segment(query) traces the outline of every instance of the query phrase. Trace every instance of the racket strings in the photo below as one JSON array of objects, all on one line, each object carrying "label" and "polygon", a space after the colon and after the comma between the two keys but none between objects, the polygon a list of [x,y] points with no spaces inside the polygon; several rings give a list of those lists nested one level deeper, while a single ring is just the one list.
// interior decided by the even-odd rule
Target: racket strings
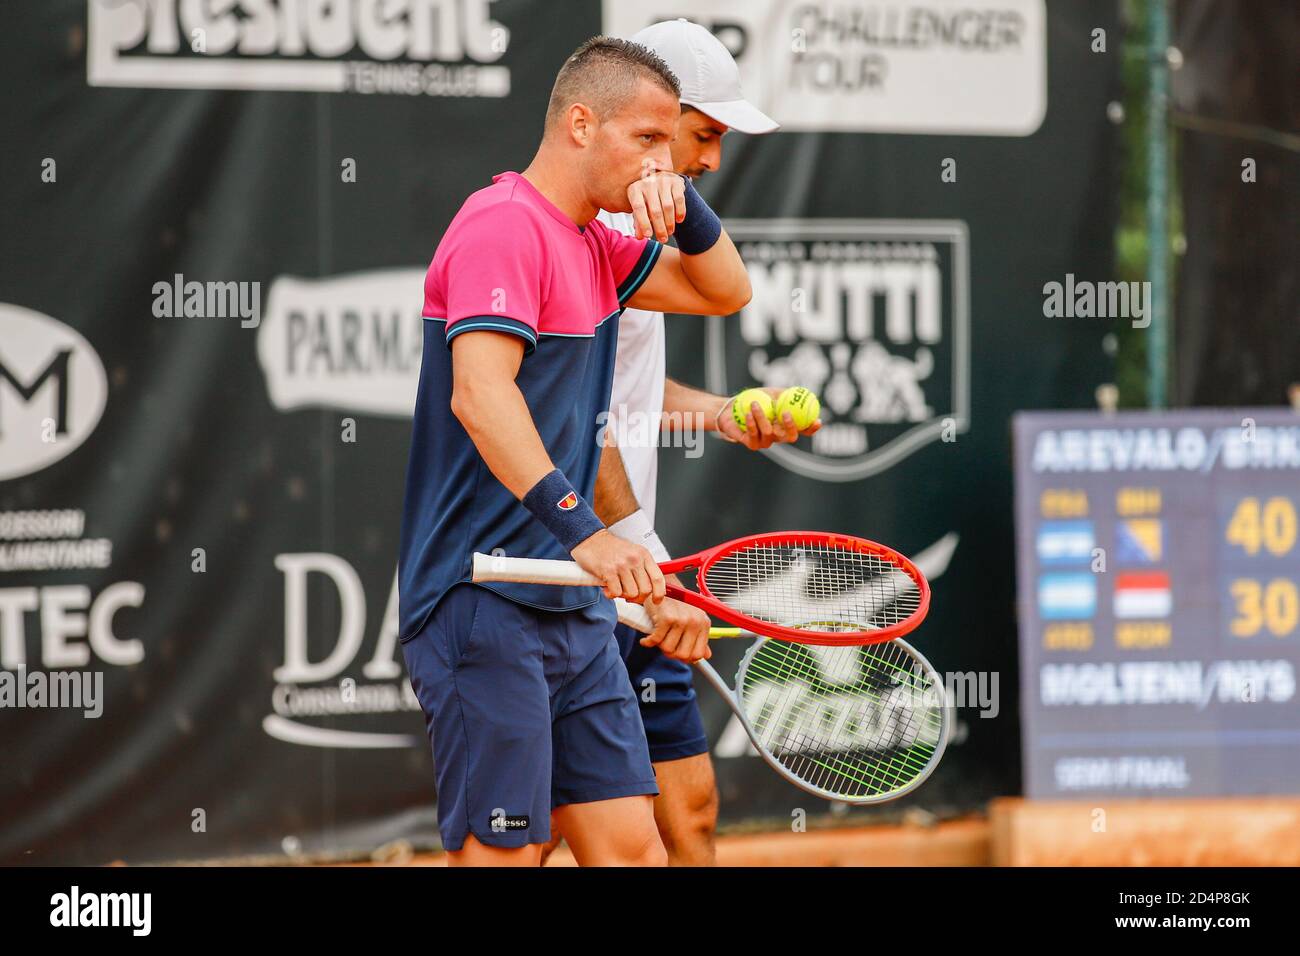
[{"label": "racket strings", "polygon": [[880,796],[901,789],[928,771],[942,736],[942,691],[929,670],[900,645],[821,647],[767,641],[749,659],[737,682],[743,707],[761,745],[794,776],[830,795],[849,800]]},{"label": "racket strings", "polygon": [[[836,741],[826,739],[825,731],[837,725],[848,738],[857,737],[863,729],[856,719],[821,716],[821,727],[809,732],[808,714],[802,714],[795,708],[767,724],[776,731],[775,738],[768,741],[790,771],[813,785],[851,797],[878,794],[900,788],[924,770],[927,761],[908,751],[893,749],[890,742],[867,748],[875,752],[869,760],[863,761],[855,751],[862,746],[860,741]],[[868,724],[880,717],[879,725],[899,724],[898,706],[878,702],[875,706],[876,713],[866,715]],[[896,732],[901,738],[914,739],[917,735],[915,727],[903,726]],[[913,723],[905,712],[902,723]]]},{"label": "racket strings", "polygon": [[821,539],[773,544],[749,544],[720,557],[701,570],[698,577],[709,593],[732,609],[763,622],[813,631],[869,631],[897,625],[919,611],[922,593],[911,575],[898,563],[879,553],[834,547]]},{"label": "racket strings", "polygon": [[[759,720],[764,726],[766,741],[782,764],[795,775],[820,789],[850,798],[877,795],[901,788],[924,771],[933,747],[907,748],[906,743],[919,737],[909,707],[902,707],[901,719],[898,705],[877,701],[874,706],[877,713],[864,715],[866,719],[832,715],[823,710],[820,717],[798,706],[775,713],[759,714]],[[864,742],[855,738],[882,726],[894,726],[894,740],[864,744],[868,754],[863,757]],[[850,740],[833,739],[836,733]]]}]

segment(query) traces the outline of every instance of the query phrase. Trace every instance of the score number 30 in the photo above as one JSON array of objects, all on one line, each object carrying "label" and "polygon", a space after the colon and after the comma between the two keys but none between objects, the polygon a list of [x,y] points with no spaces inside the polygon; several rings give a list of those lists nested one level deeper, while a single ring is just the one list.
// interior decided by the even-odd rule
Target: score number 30
[{"label": "score number 30", "polygon": [[[1232,581],[1229,589],[1237,612],[1230,625],[1234,636],[1245,638],[1259,633],[1262,627],[1278,638],[1292,633],[1300,622],[1300,597],[1295,581],[1277,577],[1266,584],[1256,579],[1240,578]],[[1297,541],[1297,516],[1294,504],[1285,497],[1274,497],[1261,504],[1258,498],[1248,496],[1239,502],[1230,519],[1226,531],[1227,541],[1251,556],[1260,554],[1261,549],[1270,556],[1281,557],[1291,553]]]}]

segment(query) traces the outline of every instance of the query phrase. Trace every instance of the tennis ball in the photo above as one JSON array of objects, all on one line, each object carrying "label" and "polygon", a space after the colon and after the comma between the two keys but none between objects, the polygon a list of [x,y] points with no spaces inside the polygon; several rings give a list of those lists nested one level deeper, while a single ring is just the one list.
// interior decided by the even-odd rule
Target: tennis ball
[{"label": "tennis ball", "polygon": [[771,396],[761,388],[750,388],[739,393],[735,398],[732,405],[732,411],[733,419],[742,432],[747,430],[746,423],[746,415],[750,412],[752,403],[757,402],[763,412],[770,421],[774,419],[774,408]]},{"label": "tennis ball", "polygon": [[789,410],[797,429],[801,431],[811,426],[818,418],[820,410],[820,401],[811,390],[801,386],[786,388],[776,401],[772,418],[778,421],[783,420],[783,413]]}]

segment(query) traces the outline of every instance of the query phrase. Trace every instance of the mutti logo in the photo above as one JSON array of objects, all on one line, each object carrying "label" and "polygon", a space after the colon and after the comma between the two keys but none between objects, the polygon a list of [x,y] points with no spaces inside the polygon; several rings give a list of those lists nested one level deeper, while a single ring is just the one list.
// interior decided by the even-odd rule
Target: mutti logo
[{"label": "mutti logo", "polygon": [[790,470],[811,478],[836,482],[857,480],[884,470],[933,440],[952,440],[969,426],[969,346],[968,241],[965,223],[944,221],[822,220],[728,220],[727,229],[745,259],[754,297],[738,316],[708,319],[706,366],[711,389],[728,394],[752,385],[770,387],[807,386],[821,397],[823,427],[808,442],[775,446],[765,452]]},{"label": "mutti logo", "polygon": [[491,0],[165,0],[89,0],[87,79],[90,86],[379,93],[465,97],[505,97],[511,90],[510,69],[495,65],[509,46],[510,30],[491,18]]},{"label": "mutti logo", "polygon": [[106,406],[107,378],[97,353],[85,338],[71,328],[46,315],[14,305],[0,304],[0,482],[36,472],[70,454],[93,432]]}]

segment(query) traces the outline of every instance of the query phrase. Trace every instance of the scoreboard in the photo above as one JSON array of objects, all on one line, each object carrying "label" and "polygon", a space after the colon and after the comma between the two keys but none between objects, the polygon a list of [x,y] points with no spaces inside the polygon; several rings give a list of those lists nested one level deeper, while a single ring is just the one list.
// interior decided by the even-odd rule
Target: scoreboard
[{"label": "scoreboard", "polygon": [[1101,796],[1236,795],[1300,793],[1300,704],[1295,681],[1300,658],[1300,414],[1274,408],[1103,413],[1086,412],[1020,413],[1014,419],[1017,557],[1023,762],[1026,797],[1061,799]]}]

